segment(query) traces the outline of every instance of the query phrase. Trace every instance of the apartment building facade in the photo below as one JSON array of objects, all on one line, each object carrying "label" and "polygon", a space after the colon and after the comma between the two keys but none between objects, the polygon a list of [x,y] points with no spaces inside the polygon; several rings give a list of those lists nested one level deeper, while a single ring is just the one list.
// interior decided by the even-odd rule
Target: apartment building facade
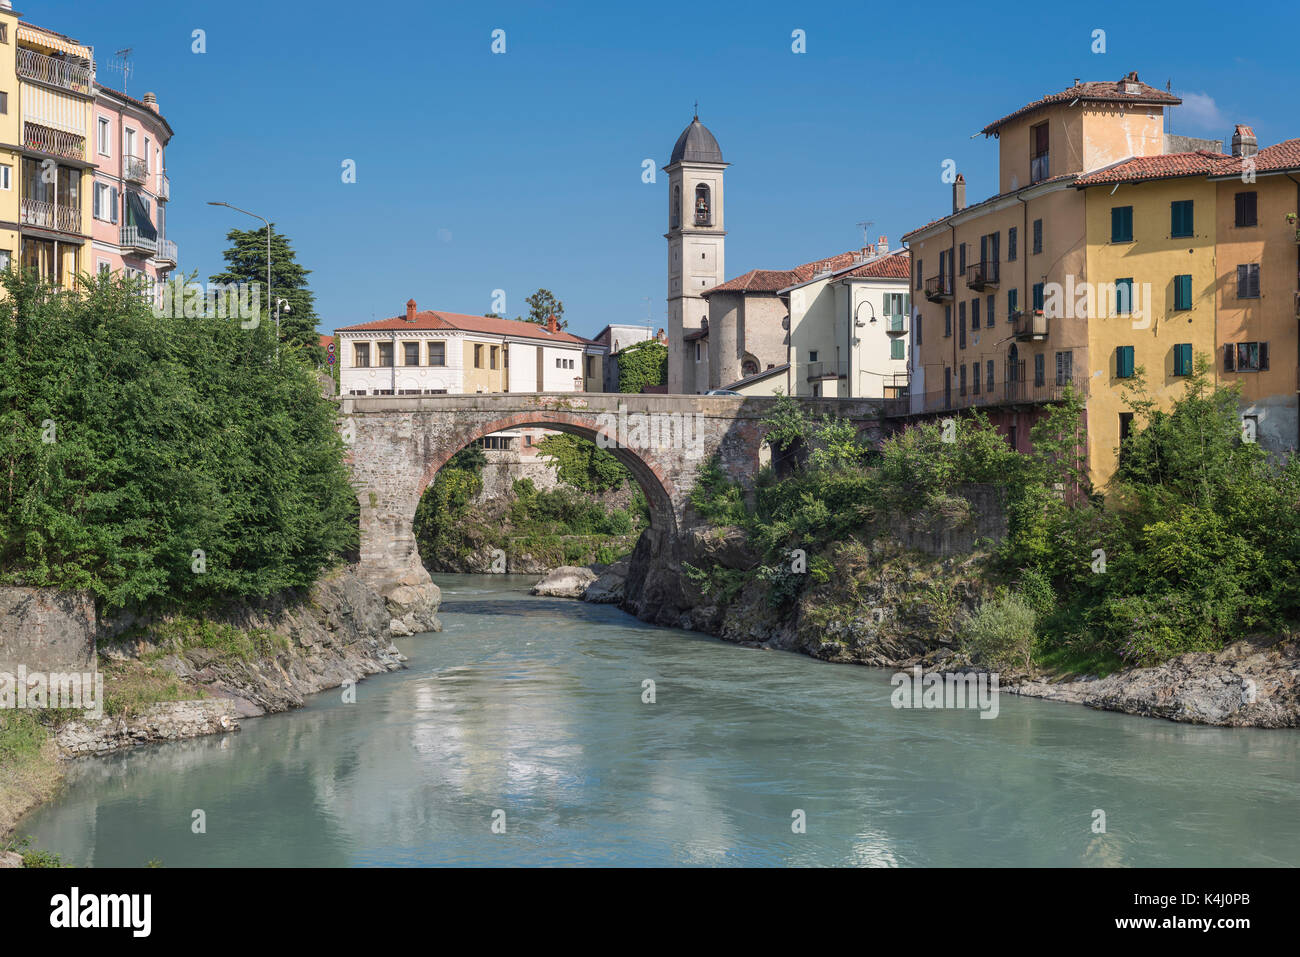
[{"label": "apartment building facade", "polygon": [[[1294,446],[1296,248],[1284,216],[1297,205],[1284,182],[1290,147],[1282,143],[1259,163],[1271,178],[1265,189],[1242,189],[1239,176],[1251,148],[1234,138],[1233,154],[1220,152],[1221,142],[1164,135],[1164,110],[1178,98],[1142,83],[1133,72],[1115,82],[1082,82],[1034,102],[984,128],[999,139],[999,194],[968,208],[962,176],[953,185],[953,213],[906,235],[913,255],[913,355],[908,413],[920,417],[982,406],[1017,448],[1027,452],[1029,429],[1069,384],[1086,397],[1089,467],[1095,484],[1102,485],[1115,471],[1119,447],[1133,420],[1123,396],[1141,374],[1149,396],[1165,408],[1179,396],[1198,355],[1212,358],[1213,377],[1243,380],[1248,400],[1264,408],[1259,435],[1271,452]],[[1269,337],[1288,352],[1288,370],[1279,375],[1268,367]],[[1234,338],[1244,345],[1227,360],[1225,343]],[[1238,218],[1238,205],[1252,214]]]},{"label": "apartment building facade", "polygon": [[341,394],[359,396],[461,394],[513,392],[600,392],[603,386],[603,363],[607,347],[560,330],[553,316],[547,327],[528,322],[439,311],[419,311],[414,300],[409,300],[403,316],[337,328],[336,335]]},{"label": "apartment building facade", "polygon": [[97,85],[94,104],[93,147],[95,166],[91,188],[93,263],[86,264],[94,273],[122,272],[129,277],[138,276],[151,290],[177,266],[177,244],[167,238],[166,213],[171,191],[165,163],[166,147],[173,134],[170,125],[160,112],[155,94],[147,92],[141,101],[121,92]]}]

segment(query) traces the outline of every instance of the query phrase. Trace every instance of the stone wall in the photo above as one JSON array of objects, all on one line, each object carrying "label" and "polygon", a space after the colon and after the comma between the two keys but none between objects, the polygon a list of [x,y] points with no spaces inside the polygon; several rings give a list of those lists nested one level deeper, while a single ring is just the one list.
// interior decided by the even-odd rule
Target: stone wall
[{"label": "stone wall", "polygon": [[94,670],[96,617],[93,600],[87,592],[62,592],[54,589],[5,586],[0,588],[0,672],[16,673],[19,665],[25,666],[27,671],[80,673]]}]

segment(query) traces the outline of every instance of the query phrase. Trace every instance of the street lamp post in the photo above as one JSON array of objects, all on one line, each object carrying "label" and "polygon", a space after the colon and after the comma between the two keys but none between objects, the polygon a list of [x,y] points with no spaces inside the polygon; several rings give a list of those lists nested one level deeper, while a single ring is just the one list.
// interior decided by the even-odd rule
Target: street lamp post
[{"label": "street lamp post", "polygon": [[[243,213],[264,222],[267,230],[267,284],[265,301],[269,307],[272,301],[271,296],[272,287],[271,282],[271,226],[270,221],[256,214],[225,202],[215,201],[209,201],[207,205],[222,206]],[[279,315],[278,304],[275,310],[276,334],[276,353],[278,358],[278,352],[280,336]]]},{"label": "street lamp post", "polygon": [[[867,325],[858,318],[862,305],[866,305],[870,307],[871,314],[870,323],[875,325],[877,318],[873,304],[869,298],[863,298],[854,309],[854,329],[863,327]],[[854,351],[854,345],[859,341],[857,336],[851,330],[849,351],[850,365],[856,365],[853,361]],[[864,390],[860,381],[857,391],[861,394]],[[848,381],[852,381],[850,376]]]}]

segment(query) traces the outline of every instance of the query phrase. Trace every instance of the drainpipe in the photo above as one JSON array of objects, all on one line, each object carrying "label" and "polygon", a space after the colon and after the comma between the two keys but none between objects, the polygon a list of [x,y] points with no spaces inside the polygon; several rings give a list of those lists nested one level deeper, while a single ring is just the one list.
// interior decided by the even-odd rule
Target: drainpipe
[{"label": "drainpipe", "polygon": [[[1296,208],[1298,216],[1295,229],[1300,230],[1300,181],[1288,172],[1287,177],[1297,185],[1297,203]],[[1300,241],[1296,245],[1297,276],[1300,280]],[[1300,449],[1300,409],[1298,409],[1297,424],[1297,448]],[[1297,399],[1300,404],[1300,375],[1298,375],[1296,385]],[[1297,368],[1300,369],[1300,343],[1298,343]],[[1297,285],[1296,296],[1300,296],[1300,281]],[[1295,301],[1296,306],[1300,308],[1300,297]]]}]

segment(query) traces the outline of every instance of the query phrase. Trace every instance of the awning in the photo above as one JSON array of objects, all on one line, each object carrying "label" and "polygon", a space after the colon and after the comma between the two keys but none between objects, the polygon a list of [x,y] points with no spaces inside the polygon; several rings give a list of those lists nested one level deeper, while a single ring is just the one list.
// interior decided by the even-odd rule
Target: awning
[{"label": "awning", "polygon": [[17,36],[20,41],[89,60],[93,59],[93,54],[90,48],[56,34],[24,24],[19,24],[17,31]]},{"label": "awning", "polygon": [[151,240],[157,240],[157,231],[138,192],[127,190],[126,195],[130,216],[127,225],[136,227],[140,235],[144,238]]}]

